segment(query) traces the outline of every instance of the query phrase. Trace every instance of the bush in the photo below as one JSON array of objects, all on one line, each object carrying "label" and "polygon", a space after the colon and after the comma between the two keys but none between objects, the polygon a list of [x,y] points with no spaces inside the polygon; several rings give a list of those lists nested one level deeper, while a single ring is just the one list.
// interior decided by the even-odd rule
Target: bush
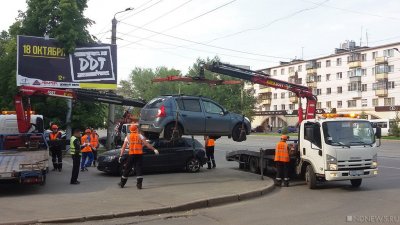
[{"label": "bush", "polygon": [[285,125],[282,129],[282,130],[281,134],[285,135],[288,134],[288,127],[286,126]]}]

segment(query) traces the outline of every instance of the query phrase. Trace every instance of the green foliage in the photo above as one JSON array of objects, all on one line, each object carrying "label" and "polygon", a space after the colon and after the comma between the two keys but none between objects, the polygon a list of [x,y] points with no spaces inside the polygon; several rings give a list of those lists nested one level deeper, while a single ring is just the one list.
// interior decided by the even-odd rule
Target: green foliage
[{"label": "green foliage", "polygon": [[[194,83],[172,82],[152,83],[151,80],[155,78],[165,77],[173,75],[180,75],[180,71],[173,69],[169,69],[165,67],[159,67],[154,71],[150,69],[136,68],[133,70],[128,81],[121,81],[120,85],[123,87],[119,89],[119,93],[121,93],[128,97],[144,99],[148,101],[157,96],[168,94],[183,94],[209,97],[222,105],[229,111],[244,114],[251,119],[253,115],[253,110],[256,99],[249,93],[243,91],[243,85],[228,85],[212,86],[205,84]],[[211,79],[216,79],[231,80],[234,78],[205,71],[206,78]],[[190,69],[187,75],[194,77],[199,75],[200,68],[198,66],[200,59],[198,59]]]},{"label": "green foliage", "polygon": [[[10,26],[8,32],[2,31],[0,35],[0,110],[10,110],[14,109],[13,102],[13,96],[17,93],[16,80],[16,39],[17,35],[41,36],[47,35],[60,41],[67,53],[75,49],[76,45],[93,42],[93,38],[86,29],[94,22],[84,17],[83,13],[87,6],[87,0],[57,0],[53,1],[45,0],[27,0],[27,12],[20,12],[15,23]],[[105,106],[97,103],[92,103],[78,102],[73,110],[73,126],[84,128],[89,126],[97,128],[104,127]],[[34,97],[32,100],[32,107],[38,114],[42,114],[45,118],[46,126],[50,121],[59,123],[61,125],[65,124],[67,108],[65,99],[56,98],[40,98]]]},{"label": "green foliage", "polygon": [[288,127],[286,126],[285,125],[282,129],[281,133],[282,135],[286,135],[290,132],[288,132]]},{"label": "green foliage", "polygon": [[360,119],[368,119],[368,116],[365,111],[362,111],[360,114]]},{"label": "green foliage", "polygon": [[399,128],[400,118],[399,113],[400,112],[396,111],[396,115],[394,119],[394,122],[390,123],[390,133],[389,135],[391,136],[400,137],[400,126]]}]

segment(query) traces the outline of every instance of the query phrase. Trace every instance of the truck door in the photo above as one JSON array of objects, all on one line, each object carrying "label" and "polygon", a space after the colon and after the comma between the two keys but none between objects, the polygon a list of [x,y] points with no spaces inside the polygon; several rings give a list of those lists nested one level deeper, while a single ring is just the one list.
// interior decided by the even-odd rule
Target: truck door
[{"label": "truck door", "polygon": [[313,166],[316,173],[320,174],[324,174],[324,163],[323,152],[321,132],[321,127],[319,123],[308,122],[304,124],[304,127],[301,132],[303,133],[300,135],[304,137],[301,142],[300,151],[301,158],[306,161],[310,161]]}]

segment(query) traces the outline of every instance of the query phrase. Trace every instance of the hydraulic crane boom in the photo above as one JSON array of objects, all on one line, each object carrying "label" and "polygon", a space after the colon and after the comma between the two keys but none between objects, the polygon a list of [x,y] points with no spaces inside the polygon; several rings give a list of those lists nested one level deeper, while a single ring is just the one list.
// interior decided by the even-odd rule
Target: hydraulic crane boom
[{"label": "hydraulic crane boom", "polygon": [[75,99],[85,101],[91,101],[121,105],[131,106],[136,107],[142,107],[146,104],[143,100],[127,99],[113,93],[102,93],[97,91],[91,90],[76,90],[66,89],[68,90],[60,89],[48,88],[25,86],[20,86],[18,94],[14,98],[14,103],[17,116],[18,129],[20,133],[24,133],[28,132],[31,127],[30,120],[31,122],[31,109],[29,97],[28,99],[26,109],[25,108],[23,102],[23,97],[36,96],[46,96],[66,98],[71,99]]},{"label": "hydraulic crane boom", "polygon": [[[296,94],[299,99],[298,118],[300,124],[304,118],[307,119],[311,119],[315,118],[316,110],[317,97],[313,94],[311,89],[308,87],[272,78],[267,74],[261,73],[263,72],[254,71],[231,65],[219,62],[214,62],[210,64],[204,64],[200,67],[203,69],[200,73],[204,73],[204,68],[205,69],[217,73],[241,79],[249,81],[253,83],[259,84],[270,87],[287,90],[292,92]],[[305,117],[303,117],[303,111],[301,103],[301,98],[307,98],[307,105],[305,113]]]}]

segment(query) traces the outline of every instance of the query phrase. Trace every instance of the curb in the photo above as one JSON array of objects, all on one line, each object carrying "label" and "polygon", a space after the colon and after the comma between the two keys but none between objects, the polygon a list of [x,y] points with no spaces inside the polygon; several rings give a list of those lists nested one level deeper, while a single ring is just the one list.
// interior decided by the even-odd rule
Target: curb
[{"label": "curb", "polygon": [[111,213],[100,215],[90,215],[78,217],[71,217],[61,218],[47,219],[31,220],[0,223],[0,225],[21,225],[41,223],[57,224],[64,223],[73,223],[118,218],[137,216],[144,216],[162,214],[177,212],[186,211],[203,208],[218,206],[226,204],[231,203],[247,200],[262,196],[267,194],[274,190],[275,186],[272,181],[271,184],[261,189],[256,190],[243,193],[230,195],[220,196],[214,198],[198,200],[177,205],[158,208],[139,210],[117,213]]}]

